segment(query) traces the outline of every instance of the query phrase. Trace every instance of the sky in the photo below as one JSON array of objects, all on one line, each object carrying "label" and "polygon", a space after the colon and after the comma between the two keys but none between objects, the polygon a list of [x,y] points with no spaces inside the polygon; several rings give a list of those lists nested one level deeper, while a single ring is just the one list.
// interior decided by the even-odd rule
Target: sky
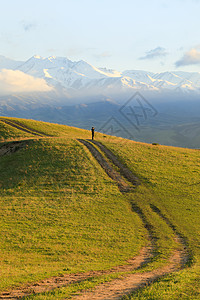
[{"label": "sky", "polygon": [[97,67],[106,67],[121,71],[126,70],[146,70],[154,72],[175,71],[200,71],[200,0],[126,0],[34,0],[0,0],[0,54],[13,59],[24,61],[37,54],[44,57],[55,56],[67,57],[73,61],[84,60]]}]

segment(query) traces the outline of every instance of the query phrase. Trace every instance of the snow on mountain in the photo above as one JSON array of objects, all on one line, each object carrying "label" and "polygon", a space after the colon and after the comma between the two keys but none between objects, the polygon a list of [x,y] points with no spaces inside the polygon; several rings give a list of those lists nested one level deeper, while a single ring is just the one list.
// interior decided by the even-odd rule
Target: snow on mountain
[{"label": "snow on mountain", "polygon": [[25,62],[18,67],[18,71],[19,70],[30,75],[37,77],[45,77],[45,71],[48,72],[48,71],[61,68],[68,69],[73,65],[73,62],[72,62],[66,58],[52,56],[52,57],[45,58],[35,55]]},{"label": "snow on mountain", "polygon": [[[195,83],[190,80],[191,76],[186,76],[187,72],[184,77],[173,72],[154,73],[150,72],[141,71],[141,70],[137,71],[129,70],[129,71],[122,72],[124,76],[128,76],[134,79],[147,84],[161,90],[161,89],[170,90],[175,90],[178,88],[185,90],[183,89],[193,90],[199,85],[200,87],[200,75],[199,78],[199,84],[196,79]],[[197,77],[194,78],[197,79]]]},{"label": "snow on mountain", "polygon": [[111,77],[105,78],[106,77],[99,79],[95,79],[88,81],[88,82],[84,87],[84,89],[91,90],[94,92],[96,91],[100,93],[100,92],[104,91],[103,92],[110,96],[114,93],[122,93],[127,91],[127,89],[136,90],[157,90],[156,88],[147,84],[140,82],[138,82],[128,77]]},{"label": "snow on mountain", "polygon": [[163,73],[157,73],[153,75],[153,78],[157,80],[160,80],[170,82],[174,84],[183,84],[184,81],[184,84],[191,84],[192,82],[172,72],[165,72]]},{"label": "snow on mountain", "polygon": [[109,75],[97,68],[82,60],[77,62],[73,62],[65,58],[59,57],[55,57],[43,58],[39,56],[34,56],[17,68],[26,73],[35,77],[45,78],[47,82],[54,85],[57,83],[61,84],[63,87],[68,88],[79,89],[84,87],[88,85],[90,80],[100,79],[109,77]]},{"label": "snow on mountain", "polygon": [[72,70],[73,70],[80,74],[84,74],[87,77],[95,79],[98,78],[102,78],[106,76],[107,78],[108,74],[107,74],[101,70],[97,68],[82,60],[75,63],[74,64],[72,68]]},{"label": "snow on mountain", "polygon": [[179,71],[175,72],[172,72],[175,74],[179,76],[184,79],[189,81],[196,86],[200,87],[200,72],[186,72]]},{"label": "snow on mountain", "polygon": [[117,92],[123,93],[124,91],[139,90],[159,92],[166,91],[168,90],[173,92],[192,92],[190,91],[200,92],[200,73],[180,72],[170,72],[156,73],[140,70],[127,70],[123,72],[105,68],[98,68],[82,60],[74,62],[64,57],[59,57],[51,56],[46,58],[36,55],[24,62],[19,62],[0,56],[0,69],[4,68],[18,70],[34,77],[44,79],[47,83],[47,84],[55,89],[57,94],[62,91],[63,92],[73,96],[75,92],[81,93],[102,94],[108,93],[110,95]]},{"label": "snow on mountain", "polygon": [[121,77],[122,76],[122,72],[120,72],[116,70],[104,68],[97,68],[108,76],[111,77]]},{"label": "snow on mountain", "polygon": [[47,77],[51,76],[52,78],[59,70],[59,73],[64,72],[62,73],[76,74],[80,76],[85,76],[92,79],[97,78],[102,78],[106,76],[108,76],[108,74],[97,68],[82,60],[77,62],[73,62],[66,58],[51,56],[53,57],[44,58],[36,55],[31,58],[20,66],[19,69],[20,70],[31,75],[41,77],[48,73]]},{"label": "snow on mountain", "polygon": [[[133,76],[129,76],[117,71],[111,70],[104,68],[97,68],[86,62],[82,60],[77,62],[73,62],[65,58],[55,57],[43,58],[39,56],[34,56],[18,68],[18,69],[30,75],[37,77],[44,78],[50,84],[54,85],[57,83],[68,89],[69,88],[73,89],[78,90],[86,88],[88,90],[89,88],[96,89],[102,88],[110,90],[113,89],[132,88],[134,89],[157,90],[157,88],[152,86],[153,80],[141,80],[141,76],[137,75],[137,71],[129,71],[136,74]],[[144,73],[143,77],[147,76],[144,70],[143,73]]]},{"label": "snow on mountain", "polygon": [[145,83],[150,84],[155,80],[151,77],[153,77],[154,73],[140,70],[127,70],[123,72],[122,75],[123,76],[129,77],[137,81],[138,81]]}]

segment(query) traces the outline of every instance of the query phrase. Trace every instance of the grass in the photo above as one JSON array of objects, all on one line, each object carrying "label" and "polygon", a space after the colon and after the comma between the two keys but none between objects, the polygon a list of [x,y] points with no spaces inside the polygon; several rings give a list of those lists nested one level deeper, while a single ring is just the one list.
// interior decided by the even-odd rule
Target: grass
[{"label": "grass", "polygon": [[[1,186],[1,244],[0,249],[2,274],[0,284],[0,289],[4,290],[13,286],[18,286],[52,276],[60,274],[105,269],[124,263],[127,259],[135,255],[143,245],[147,243],[147,232],[137,214],[131,210],[132,203],[136,203],[143,211],[148,221],[153,227],[153,233],[157,237],[156,246],[156,256],[150,264],[140,271],[147,271],[159,267],[166,263],[173,250],[178,247],[175,243],[173,230],[151,209],[150,204],[156,205],[186,239],[191,255],[190,264],[184,269],[159,280],[150,286],[139,290],[126,299],[199,299],[200,251],[199,195],[200,187],[199,173],[200,159],[200,152],[196,150],[145,144],[108,136],[96,133],[96,138],[108,147],[127,166],[139,177],[142,184],[132,193],[126,194],[121,194],[116,185],[105,173],[91,155],[86,147],[75,140],[79,138],[90,138],[90,132],[72,127],[29,120],[18,119],[23,125],[56,137],[35,140],[27,147],[11,155],[0,158]],[[48,293],[27,297],[29,299],[61,299],[81,290],[91,288],[103,281],[119,275],[115,274],[110,277],[101,277],[93,279]],[[31,135],[3,124],[0,128],[0,132],[4,139],[8,138],[19,139]]]},{"label": "grass", "polygon": [[62,287],[58,289],[56,289],[50,292],[45,292],[37,295],[33,295],[22,298],[25,300],[45,300],[66,299],[66,296],[69,300],[72,296],[76,295],[81,294],[81,291],[91,290],[91,289],[95,288],[95,286],[109,282],[114,279],[122,277],[119,275],[121,274],[115,274],[111,275],[106,275],[88,279],[77,283],[71,284],[66,287]]},{"label": "grass", "polygon": [[[130,299],[177,299],[183,296],[185,290],[185,295],[183,299],[198,299],[200,283],[199,281],[200,267],[200,238],[199,234],[200,230],[199,213],[200,204],[199,201],[200,183],[199,179],[200,153],[198,150],[194,150],[162,146],[156,146],[128,141],[120,143],[118,138],[104,138],[103,143],[118,156],[121,161],[125,164],[140,178],[143,183],[136,191],[134,201],[141,204],[148,215],[152,223],[154,218],[153,213],[149,211],[149,204],[155,204],[169,220],[173,223],[177,230],[186,238],[192,257],[192,266],[176,274],[172,275],[145,289],[134,294]],[[167,248],[167,240],[161,239],[162,244],[161,249]],[[157,220],[154,223],[155,228],[159,228]],[[177,283],[173,286],[173,281]]]},{"label": "grass", "polygon": [[[0,125],[4,125],[3,128],[0,127],[0,136],[4,136],[6,135],[6,138],[10,138],[8,134],[5,134],[8,127],[10,132],[11,131],[10,135],[11,135],[16,138],[21,137],[28,137],[32,136],[31,134],[18,130],[14,128],[9,125],[5,125],[1,120],[6,119],[17,122],[17,123],[27,127],[33,131],[36,130],[44,133],[45,134],[56,137],[76,138],[90,138],[91,134],[86,130],[77,128],[75,127],[57,124],[50,123],[46,122],[23,119],[13,118],[0,117]],[[11,133],[13,129],[14,133]]]},{"label": "grass", "polygon": [[145,231],[137,214],[133,213],[130,205],[118,190],[117,185],[108,177],[86,149],[78,142],[72,139],[60,138],[36,140],[27,147],[12,155],[1,157],[0,171],[2,176],[1,181],[1,217],[0,221],[1,243],[0,249],[1,257],[1,275],[0,289],[4,290],[9,287],[39,280],[55,275],[68,273],[81,272],[92,270],[107,269],[123,263],[129,258],[135,255],[145,243]]},{"label": "grass", "polygon": [[9,125],[2,122],[1,123],[1,118],[0,121],[0,142],[2,142],[6,140],[18,139],[22,138],[33,137],[33,136],[27,133],[20,131],[17,129]]}]

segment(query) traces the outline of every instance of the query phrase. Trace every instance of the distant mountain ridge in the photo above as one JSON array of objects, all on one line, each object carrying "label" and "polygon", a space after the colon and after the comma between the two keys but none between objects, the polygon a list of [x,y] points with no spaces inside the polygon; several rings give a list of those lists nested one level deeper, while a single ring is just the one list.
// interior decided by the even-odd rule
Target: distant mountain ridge
[{"label": "distant mountain ridge", "polygon": [[185,72],[179,71],[156,73],[139,70],[128,70],[121,72],[105,68],[98,68],[82,60],[73,62],[67,58],[51,56],[46,58],[36,55],[24,62],[16,61],[0,56],[0,69],[7,69],[18,70],[37,78],[41,78],[45,79],[49,86],[53,86],[57,91],[65,89],[70,96],[74,96],[78,92],[84,92],[92,94],[97,94],[103,92],[109,96],[116,92],[133,91],[135,90],[160,92],[165,91],[181,91],[185,93],[191,92],[200,93],[200,72]]},{"label": "distant mountain ridge", "polygon": [[[200,148],[200,119],[199,115],[200,109],[200,72],[186,72],[180,71],[156,73],[140,70],[127,70],[122,72],[105,68],[98,68],[82,60],[74,62],[65,57],[59,57],[51,56],[47,58],[36,55],[25,61],[16,61],[0,56],[0,116],[27,118],[70,125],[88,129],[95,125],[96,130],[110,134],[145,142],[153,142],[170,145],[196,148]],[[18,83],[22,84],[20,92],[16,89]],[[33,89],[29,90],[29,82]],[[38,90],[38,85],[44,88]],[[5,88],[8,81],[10,85]],[[33,90],[36,85],[37,91]],[[11,87],[14,82],[14,88]]]}]

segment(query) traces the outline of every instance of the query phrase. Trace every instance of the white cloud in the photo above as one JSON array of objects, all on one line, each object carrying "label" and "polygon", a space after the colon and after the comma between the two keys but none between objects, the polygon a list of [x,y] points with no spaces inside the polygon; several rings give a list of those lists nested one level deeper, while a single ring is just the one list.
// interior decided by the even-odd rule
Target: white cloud
[{"label": "white cloud", "polygon": [[4,95],[16,93],[40,92],[47,92],[52,90],[53,88],[49,86],[48,85],[44,79],[36,78],[30,75],[24,73],[18,70],[14,70],[4,69],[0,71],[0,95]]},{"label": "white cloud", "polygon": [[200,47],[198,46],[195,48],[193,48],[184,54],[184,56],[179,60],[175,63],[176,67],[191,65],[200,64],[200,51],[196,50],[198,49],[195,49]]},{"label": "white cloud", "polygon": [[167,55],[169,53],[167,53],[165,48],[161,47],[157,47],[157,48],[147,51],[145,56],[138,58],[142,60],[147,59],[152,59],[162,57]]}]

